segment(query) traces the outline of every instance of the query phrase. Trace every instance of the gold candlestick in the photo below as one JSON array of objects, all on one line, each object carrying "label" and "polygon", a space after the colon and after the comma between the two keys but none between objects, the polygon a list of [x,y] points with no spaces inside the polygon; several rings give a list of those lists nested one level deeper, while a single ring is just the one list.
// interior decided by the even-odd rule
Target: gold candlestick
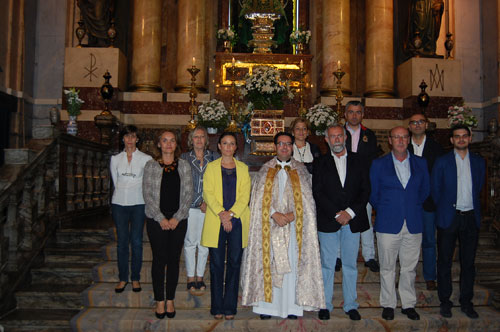
[{"label": "gold candlestick", "polygon": [[300,66],[300,72],[299,70],[300,77],[299,86],[300,102],[300,106],[298,112],[299,116],[301,117],[305,117],[307,110],[304,106],[304,80],[305,76],[307,73],[303,68],[303,62],[301,59]]},{"label": "gold candlestick", "polygon": [[337,81],[337,89],[336,94],[337,108],[336,110],[339,116],[339,119],[343,118],[342,109],[342,101],[344,97],[342,92],[341,85],[341,81],[342,77],[346,74],[341,69],[340,64],[340,60],[339,62],[337,71],[333,72],[333,75],[336,77]]},{"label": "gold candlestick", "polygon": [[197,68],[194,63],[194,57],[193,59],[193,63],[192,67],[187,69],[187,70],[191,75],[191,84],[189,96],[190,96],[190,103],[189,110],[191,114],[191,119],[188,123],[185,128],[185,131],[190,131],[195,129],[197,124],[197,123],[195,119],[195,115],[197,115],[197,106],[195,105],[197,94],[198,94],[195,83],[196,81],[196,76],[199,72],[201,70]]},{"label": "gold candlestick", "polygon": [[230,111],[231,119],[230,123],[226,129],[225,130],[225,131],[230,132],[241,132],[241,130],[238,126],[235,119],[237,115],[238,107],[236,103],[236,95],[237,93],[235,81],[236,81],[235,75],[236,69],[235,64],[235,60],[233,57],[232,61],[232,65],[229,69],[229,70],[231,74],[231,82],[232,80],[231,89],[231,102]]}]

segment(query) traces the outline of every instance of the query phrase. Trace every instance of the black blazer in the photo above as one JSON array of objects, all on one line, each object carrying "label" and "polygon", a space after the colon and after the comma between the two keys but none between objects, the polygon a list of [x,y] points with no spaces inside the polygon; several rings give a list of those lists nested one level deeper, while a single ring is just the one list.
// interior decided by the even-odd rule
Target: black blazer
[{"label": "black blazer", "polygon": [[322,156],[314,161],[312,184],[313,182],[313,195],[316,203],[317,217],[317,225],[318,231],[330,233],[338,231],[341,226],[335,219],[336,213],[349,207],[353,210],[356,215],[349,223],[352,233],[361,232],[369,229],[368,218],[366,208],[370,194],[370,185],[368,169],[365,164],[363,159],[356,153],[349,152],[347,156],[345,185],[342,187],[332,154],[331,153]]},{"label": "black blazer", "polygon": [[[360,136],[358,143],[357,153],[360,157],[364,158],[366,163],[368,163],[368,172],[372,161],[378,157],[378,153],[377,140],[375,133],[371,130],[367,128],[360,124],[361,129]],[[347,136],[346,143],[347,152],[351,152],[352,139],[350,133],[346,126],[345,128]]]},{"label": "black blazer", "polygon": [[[311,153],[313,157],[313,161],[318,158],[322,155],[321,152],[320,148],[317,145],[310,142],[308,142],[309,144]],[[313,172],[313,162],[309,163],[304,163],[304,164],[311,175]]]},{"label": "black blazer", "polygon": [[[432,174],[432,169],[435,162],[437,158],[443,155],[444,151],[440,144],[426,134],[426,140],[422,154],[422,156],[427,162],[429,174]],[[423,205],[424,210],[428,212],[432,212],[436,211],[436,206],[430,194],[426,200]],[[408,145],[408,150],[412,153],[414,153],[413,145],[410,140],[410,142]]]}]

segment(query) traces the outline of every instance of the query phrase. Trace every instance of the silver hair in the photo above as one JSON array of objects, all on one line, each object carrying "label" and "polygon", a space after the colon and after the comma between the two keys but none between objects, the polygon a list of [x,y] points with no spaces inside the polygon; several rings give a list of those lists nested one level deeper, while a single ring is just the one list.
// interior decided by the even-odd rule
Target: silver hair
[{"label": "silver hair", "polygon": [[193,149],[193,137],[196,130],[200,130],[203,131],[205,138],[205,145],[204,149],[207,150],[209,146],[209,138],[208,133],[206,128],[200,125],[197,125],[193,130],[189,132],[188,139],[188,149],[191,150]]}]

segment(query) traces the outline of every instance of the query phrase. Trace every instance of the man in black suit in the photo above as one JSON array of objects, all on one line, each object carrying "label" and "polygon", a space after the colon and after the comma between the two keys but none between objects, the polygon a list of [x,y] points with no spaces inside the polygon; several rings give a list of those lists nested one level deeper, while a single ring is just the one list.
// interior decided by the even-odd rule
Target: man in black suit
[{"label": "man in black suit", "polygon": [[[346,122],[345,127],[347,136],[346,143],[347,151],[356,153],[365,160],[365,167],[369,170],[371,164],[378,154],[377,139],[373,131],[372,131],[361,124],[364,114],[364,107],[360,101],[351,101],[346,104],[345,111],[345,116]],[[374,234],[371,221],[372,208],[369,202],[366,207],[366,211],[368,218],[370,228],[361,233],[361,237],[362,255],[365,261],[365,266],[369,268],[372,272],[379,272],[379,265],[375,258]],[[337,270],[339,270],[340,265]]]},{"label": "man in black suit", "polygon": [[[436,235],[435,214],[436,208],[431,196],[429,195],[423,206],[423,222],[422,245],[423,275],[426,282],[427,290],[436,290]],[[408,145],[408,150],[415,155],[425,158],[428,166],[429,174],[432,174],[432,168],[436,159],[443,154],[443,149],[437,142],[430,137],[426,135],[426,130],[428,126],[428,119],[422,114],[415,114],[410,117],[408,127],[411,134],[411,144]]]},{"label": "man in black suit", "polygon": [[356,289],[357,275],[357,259],[359,247],[360,233],[369,229],[366,207],[370,193],[370,187],[368,169],[362,158],[355,153],[347,152],[345,144],[346,132],[344,127],[339,124],[328,126],[325,139],[332,152],[314,160],[313,175],[313,195],[316,203],[317,213],[318,235],[320,243],[321,262],[325,294],[326,308],[319,311],[318,317],[322,320],[330,319],[330,311],[334,310],[332,305],[335,265],[339,246],[341,249],[342,264],[343,308],[344,312],[353,320],[357,320],[361,318],[357,310],[358,306]]}]

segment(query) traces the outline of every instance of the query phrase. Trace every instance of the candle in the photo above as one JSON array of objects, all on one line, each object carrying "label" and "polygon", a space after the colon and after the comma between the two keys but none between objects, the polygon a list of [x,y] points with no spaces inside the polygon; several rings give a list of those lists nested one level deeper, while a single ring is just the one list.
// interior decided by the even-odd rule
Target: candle
[{"label": "candle", "polygon": [[337,65],[339,72],[341,69],[341,62],[342,61],[338,60]]},{"label": "candle", "polygon": [[234,68],[235,64],[235,59],[233,56],[232,61],[232,65]]},{"label": "candle", "polygon": [[192,65],[194,68],[195,64],[195,58],[193,55],[192,60]]},{"label": "candle", "polygon": [[300,63],[300,68],[302,71],[303,67],[303,61],[301,58]]},{"label": "candle", "polygon": [[449,0],[446,0],[445,9],[445,24],[446,34],[448,34],[450,33],[449,26]]}]

